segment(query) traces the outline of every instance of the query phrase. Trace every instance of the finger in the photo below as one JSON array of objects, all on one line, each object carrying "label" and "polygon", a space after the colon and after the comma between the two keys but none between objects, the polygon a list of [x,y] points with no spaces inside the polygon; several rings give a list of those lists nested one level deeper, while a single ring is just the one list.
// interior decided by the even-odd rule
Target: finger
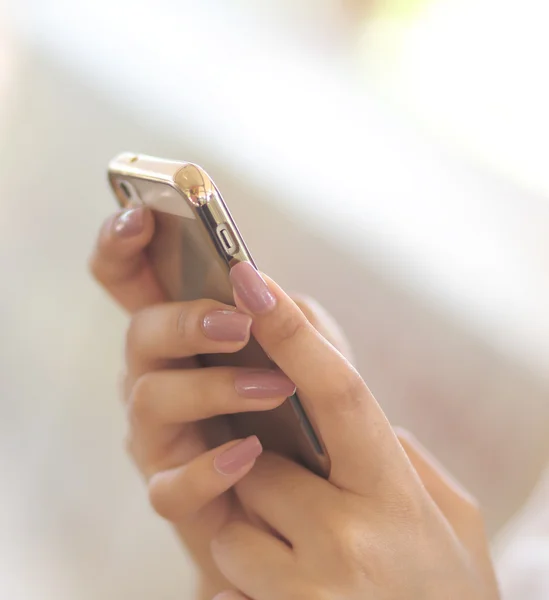
[{"label": "finger", "polygon": [[96,245],[89,262],[91,272],[97,280],[126,310],[133,312],[149,305],[166,300],[144,251],[145,247],[150,243],[154,232],[154,220],[151,211],[143,207],[135,207],[114,214],[104,223],[100,231]]},{"label": "finger", "polygon": [[[169,370],[146,373],[137,380],[131,392],[129,411],[133,423],[149,428],[198,421],[216,416],[244,412],[269,410],[280,404],[295,392],[295,385],[279,370],[250,369],[229,367],[212,367],[207,369]],[[186,400],[182,403],[182,391]]]},{"label": "finger", "polygon": [[258,437],[252,436],[243,440],[233,441],[205,453],[183,466],[160,472],[152,476],[149,482],[149,495],[151,504],[157,513],[172,522],[179,523],[191,517],[201,509],[230,488],[253,468],[256,458],[263,452]]},{"label": "finger", "polygon": [[398,438],[417,473],[426,490],[447,520],[457,536],[468,550],[491,569],[492,562],[490,556],[480,510],[477,502],[460,483],[455,480],[444,468],[418,441],[409,431],[399,428],[395,428]]},{"label": "finger", "polygon": [[292,294],[291,296],[296,305],[297,305],[314,328],[344,356],[352,363],[354,358],[350,343],[336,321],[328,311],[319,303],[315,300],[307,296]]},{"label": "finger", "polygon": [[[342,502],[340,490],[296,463],[272,453],[265,453],[258,461],[253,471],[237,485],[236,492],[243,504],[295,547],[304,537],[310,545],[311,537],[315,536],[318,523],[323,521],[325,516],[332,506],[339,506]],[[308,536],[300,535],[307,530]]]},{"label": "finger", "polygon": [[[221,443],[229,442],[234,436],[229,429],[228,424],[218,419],[207,421],[203,424],[193,423],[178,426],[174,426],[170,437],[166,432],[164,443],[159,443],[148,438],[143,431],[135,427],[131,427],[126,438],[126,448],[146,481],[160,471],[167,471],[188,463]],[[215,444],[209,441],[215,439]]]},{"label": "finger", "polygon": [[235,308],[212,300],[200,300],[196,301],[159,304],[145,308],[134,315],[129,326],[127,337],[127,356],[128,370],[132,376],[136,377],[145,372],[161,368],[170,360],[188,357],[198,354],[221,353],[231,353],[243,348],[249,340],[251,320],[249,316],[236,311]]},{"label": "finger", "polygon": [[261,598],[261,600],[279,600],[285,596],[279,594],[282,588],[291,589],[293,598],[308,597],[299,595],[296,580],[296,569],[292,551],[282,542],[270,534],[259,529],[248,523],[237,521],[233,521],[224,527],[213,540],[211,546],[213,558],[222,575],[233,585],[244,594],[252,598]]},{"label": "finger", "polygon": [[398,442],[382,411],[360,376],[347,360],[315,330],[292,300],[271,280],[265,281],[250,263],[239,263],[230,271],[237,305],[253,315],[253,334],[264,349],[287,376],[296,384],[299,396],[316,425],[327,447],[332,463],[330,478],[337,486],[362,494],[370,494],[373,488],[391,488],[390,493],[397,498],[404,494],[394,494],[394,485],[407,485],[412,479],[410,467]]},{"label": "finger", "polygon": [[146,373],[137,379],[131,391],[128,407],[129,419],[135,435],[139,437],[144,446],[160,449],[169,445],[180,432],[180,425],[200,421],[221,415],[249,412],[271,410],[284,402],[296,390],[294,384],[278,370],[243,369],[227,367],[214,367],[206,369],[168,370]]}]

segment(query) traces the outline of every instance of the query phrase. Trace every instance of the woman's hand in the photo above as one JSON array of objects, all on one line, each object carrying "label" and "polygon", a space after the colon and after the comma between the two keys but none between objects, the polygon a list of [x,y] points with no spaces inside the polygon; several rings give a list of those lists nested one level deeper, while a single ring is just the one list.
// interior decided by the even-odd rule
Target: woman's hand
[{"label": "woman's hand", "polygon": [[[333,461],[330,483],[301,467],[275,455],[263,455],[251,472],[236,485],[236,493],[241,502],[273,530],[271,534],[237,518],[223,527],[212,543],[213,558],[223,575],[247,597],[256,600],[324,599],[367,600],[494,600],[498,595],[480,517],[475,505],[448,480],[443,478],[411,441],[405,441],[410,460],[362,379],[346,360],[314,330],[288,296],[270,280],[265,281],[249,264],[238,264],[231,272],[238,307],[253,316],[253,335],[284,372],[295,382],[301,399],[313,414]],[[233,592],[225,598],[240,597]]]},{"label": "woman's hand", "polygon": [[[178,533],[198,565],[205,595],[210,596],[229,585],[213,564],[210,549],[211,540],[231,518],[246,519],[238,498],[229,493],[230,488],[250,470],[262,449],[258,439],[232,440],[227,424],[221,415],[238,412],[269,410],[283,402],[295,389],[294,384],[278,370],[266,371],[231,368],[198,368],[195,354],[235,352],[248,342],[252,318],[234,308],[210,300],[167,304],[143,250],[153,236],[154,222],[148,209],[137,208],[112,216],[102,228],[91,263],[93,274],[119,303],[133,314],[127,337],[127,371],[124,394],[130,422],[128,441],[129,451],[148,483],[151,501],[156,511],[174,523]],[[319,309],[303,300],[300,305],[309,318],[326,336],[345,351],[345,342],[332,320]]]},{"label": "woman's hand", "polygon": [[[242,398],[235,386],[238,369],[202,382],[191,353],[234,351],[247,341],[213,340],[204,331],[204,315],[212,311],[234,309],[209,302],[155,306],[164,299],[142,250],[153,236],[153,219],[145,209],[135,209],[110,220],[103,229],[91,270],[118,301],[135,314],[129,333],[127,395],[131,420],[130,449],[150,484],[151,496],[156,509],[174,522],[181,537],[192,552],[205,580],[205,592],[212,594],[231,584],[256,599],[301,597],[382,598],[496,598],[497,594],[478,516],[468,503],[443,494],[434,501],[429,494],[442,488],[437,477],[424,489],[417,472],[428,482],[429,469],[414,460],[414,469],[361,378],[325,338],[334,330],[332,322],[320,336],[291,301],[272,282],[269,289],[250,265],[241,265],[233,271],[238,306],[253,318],[253,333],[293,383],[297,383],[301,397],[317,421],[333,460],[332,485],[280,458],[269,456],[259,461],[243,480],[261,449],[254,440],[248,440],[238,460],[215,460],[236,443],[232,441],[211,451],[204,438],[228,439],[222,418],[203,420],[219,413],[264,409],[277,405],[283,398]],[[273,536],[255,528],[244,516],[239,499],[243,498],[279,535]],[[273,498],[279,498],[283,511],[265,497],[264,489],[272,490]],[[238,497],[225,490],[240,480]],[[247,549],[240,541],[248,539],[260,544]],[[294,498],[296,489],[302,490],[307,502]],[[286,574],[295,585],[284,587]],[[218,394],[227,398],[226,404],[217,402]],[[315,509],[324,506],[326,518]],[[254,577],[256,567],[265,579]],[[177,323],[185,323],[183,337]],[[279,540],[289,539],[291,550]],[[227,462],[234,472],[224,473]],[[210,552],[210,543],[214,549],[215,563]],[[441,584],[432,591],[432,582]],[[334,566],[328,570],[323,560]]]},{"label": "woman's hand", "polygon": [[[269,501],[260,513],[270,525],[275,523],[290,544],[290,548],[271,535],[267,535],[237,521],[224,528],[211,546],[218,565],[234,586],[246,591],[247,595],[233,590],[216,595],[214,600],[279,600],[336,598],[340,600],[458,600],[495,600],[499,597],[481,515],[473,500],[439,469],[431,458],[407,432],[400,432],[399,439],[441,514],[434,518],[427,515],[398,515],[391,510],[374,512],[356,497],[350,499],[340,492],[328,489],[329,485],[289,462],[268,454],[259,460],[251,473],[239,486],[239,496],[257,509],[269,494]],[[436,530],[450,528],[442,537]]]}]

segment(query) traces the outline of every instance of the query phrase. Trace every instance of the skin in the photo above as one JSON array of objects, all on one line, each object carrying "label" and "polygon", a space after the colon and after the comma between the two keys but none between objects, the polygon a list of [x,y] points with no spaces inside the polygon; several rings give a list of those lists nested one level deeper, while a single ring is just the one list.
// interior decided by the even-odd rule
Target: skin
[{"label": "skin", "polygon": [[[90,265],[95,277],[132,316],[127,339],[127,373],[124,387],[130,427],[128,448],[148,484],[151,503],[159,514],[171,521],[196,562],[202,578],[201,598],[271,600],[309,599],[380,600],[495,599],[499,597],[480,513],[474,500],[445,474],[411,436],[392,428],[359,374],[344,356],[349,348],[332,320],[321,309],[302,300],[298,304],[270,279],[249,271],[245,275],[273,301],[259,309],[234,269],[237,311],[248,315],[252,333],[285,375],[296,385],[301,399],[314,416],[332,459],[330,482],[285,459],[265,452],[229,475],[216,468],[216,457],[240,442],[232,439],[223,414],[275,408],[285,397],[244,399],[234,392],[239,369],[227,368],[198,369],[195,354],[234,352],[246,344],[250,328],[241,342],[213,341],[204,335],[203,318],[214,310],[236,310],[210,300],[182,303],[166,303],[143,252],[155,230],[152,215],[140,207],[137,214],[111,217],[102,228]],[[131,234],[120,225],[121,220],[132,221]]]}]

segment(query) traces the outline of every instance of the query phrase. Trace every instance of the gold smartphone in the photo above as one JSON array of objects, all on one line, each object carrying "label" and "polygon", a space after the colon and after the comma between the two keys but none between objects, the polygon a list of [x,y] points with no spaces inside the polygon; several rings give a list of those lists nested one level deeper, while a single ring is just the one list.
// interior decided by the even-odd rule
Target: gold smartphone
[{"label": "gold smartphone", "polygon": [[[109,181],[120,206],[138,203],[152,208],[155,219],[155,234],[147,251],[157,277],[170,301],[187,301],[207,298],[234,305],[232,286],[229,277],[230,268],[242,260],[255,264],[251,255],[215,184],[203,169],[195,164],[166,160],[124,152],[109,163]],[[300,463],[321,476],[328,477],[330,469],[330,459],[317,429],[296,394],[272,411],[228,415],[236,436],[257,435],[266,449],[282,454]],[[273,364],[253,337],[245,349],[232,355],[201,355],[200,362],[205,366],[234,366],[256,368],[269,367]]]}]

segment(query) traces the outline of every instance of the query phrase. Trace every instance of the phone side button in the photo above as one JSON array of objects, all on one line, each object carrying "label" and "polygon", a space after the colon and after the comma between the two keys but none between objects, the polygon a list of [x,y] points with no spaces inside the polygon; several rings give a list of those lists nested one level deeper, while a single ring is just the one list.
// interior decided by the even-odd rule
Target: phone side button
[{"label": "phone side button", "polygon": [[234,237],[229,228],[226,224],[222,223],[216,227],[216,233],[219,240],[224,250],[228,255],[233,256],[238,250],[238,245]]}]

